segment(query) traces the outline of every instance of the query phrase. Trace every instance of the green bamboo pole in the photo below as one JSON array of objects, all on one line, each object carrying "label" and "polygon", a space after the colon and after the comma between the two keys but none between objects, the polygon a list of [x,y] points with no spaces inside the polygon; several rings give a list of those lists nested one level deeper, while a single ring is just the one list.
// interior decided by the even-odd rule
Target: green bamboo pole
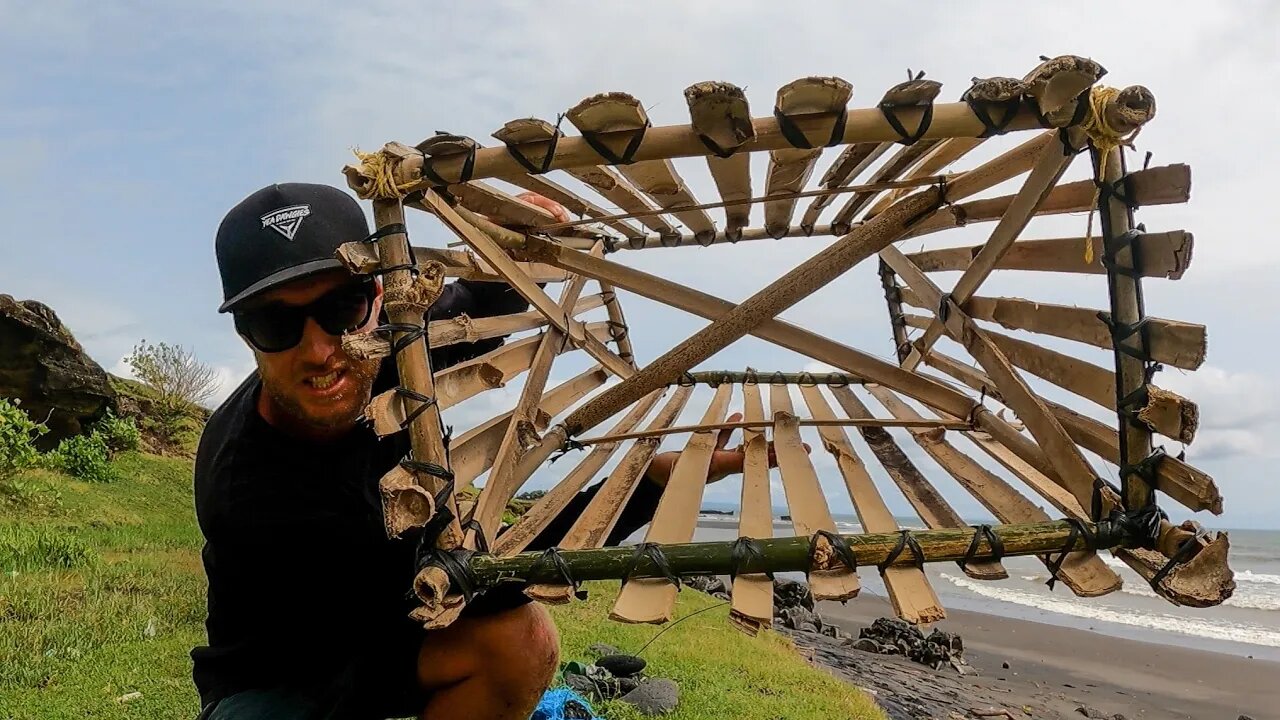
[{"label": "green bamboo pole", "polygon": [[744,372],[736,371],[702,371],[685,373],[673,383],[678,385],[699,384],[717,385],[728,383],[786,384],[809,385],[828,385],[837,386],[855,384],[861,384],[865,381],[858,376],[839,372],[788,372],[748,370]]},{"label": "green bamboo pole", "polygon": [[[840,569],[843,562],[825,538],[817,538],[818,550],[810,561],[810,537],[790,537],[755,540],[759,553],[748,552],[736,570],[739,574]],[[623,579],[634,561],[633,577],[666,577],[650,556],[637,556],[636,546],[558,551],[573,581]],[[545,559],[542,552],[527,552],[512,556],[473,555],[467,560],[478,588],[486,588],[502,582],[563,583],[565,579],[556,564]],[[1084,550],[1089,546],[1081,535],[1067,548],[1073,525],[1065,521],[990,526],[1004,544],[1003,556],[1055,554],[1065,549]],[[735,570],[732,555],[733,541],[661,545],[661,553],[675,575],[728,574]],[[925,562],[961,561],[965,556],[977,530],[971,528],[911,531],[910,536],[918,542]],[[859,566],[882,566],[900,541],[901,533],[840,535],[847,541]],[[917,562],[910,548],[905,548],[889,565],[909,565]],[[973,560],[992,558],[991,547],[984,535]],[[1099,527],[1094,523],[1083,523],[1092,534]]]}]

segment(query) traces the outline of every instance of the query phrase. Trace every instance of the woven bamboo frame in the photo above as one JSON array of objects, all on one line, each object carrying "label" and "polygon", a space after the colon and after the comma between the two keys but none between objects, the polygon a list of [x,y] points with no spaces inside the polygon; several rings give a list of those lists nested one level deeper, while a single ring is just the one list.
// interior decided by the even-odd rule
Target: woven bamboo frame
[{"label": "woven bamboo frame", "polygon": [[[803,78],[777,91],[774,116],[754,116],[743,91],[727,83],[700,83],[685,91],[691,123],[652,127],[640,101],[621,92],[592,96],[565,114],[580,137],[537,119],[512,120],[493,135],[506,146],[486,148],[462,136],[439,135],[414,147],[394,143],[345,172],[354,191],[374,200],[380,226],[398,221],[389,208],[425,209],[452,230],[470,250],[417,249],[418,265],[449,276],[507,282],[533,306],[528,314],[429,327],[428,340],[439,345],[540,329],[543,335],[516,341],[506,369],[472,370],[434,392],[454,403],[527,370],[528,380],[516,408],[465,434],[457,479],[468,485],[488,470],[465,539],[455,523],[438,550],[490,548],[467,561],[477,576],[518,574],[539,601],[567,602],[573,589],[523,550],[620,449],[623,459],[560,544],[579,577],[614,577],[617,551],[599,550],[665,437],[688,436],[646,538],[677,557],[722,558],[722,549],[690,545],[716,432],[742,429],[746,460],[739,534],[759,539],[773,535],[764,444],[772,440],[795,532],[816,551],[810,569],[816,596],[845,599],[858,594],[858,575],[838,564],[831,508],[800,438],[806,432],[835,457],[846,490],[870,538],[899,529],[844,428],[853,427],[928,527],[963,533],[965,524],[935,484],[910,462],[887,427],[905,433],[1016,537],[1038,537],[1017,552],[1039,554],[1076,595],[1097,596],[1119,588],[1119,577],[1084,546],[1053,563],[1048,553],[1066,538],[1039,507],[949,439],[972,443],[1074,521],[1091,522],[1167,498],[1195,510],[1222,511],[1214,480],[1178,459],[1151,455],[1151,430],[1191,442],[1196,406],[1149,383],[1147,360],[1193,370],[1205,360],[1204,327],[1144,316],[1139,278],[1180,278],[1190,262],[1191,235],[1183,232],[1130,233],[1134,207],[1188,201],[1189,169],[1179,165],[1124,173],[1120,143],[1155,116],[1155,98],[1142,87],[1099,91],[1100,65],[1065,55],[1044,62],[1024,77],[977,80],[959,103],[936,103],[940,84],[917,78],[890,89],[875,108],[848,109],[852,86],[838,78]],[[603,258],[619,250],[700,246],[795,237],[835,237],[826,248],[739,304]],[[775,317],[873,255],[887,302],[897,365]],[[1110,547],[1170,601],[1193,605],[1219,604],[1233,588],[1225,557],[1227,538],[1163,522],[1147,549]],[[1095,311],[977,293],[1005,271],[1094,273],[1108,276],[1109,309]],[[711,324],[649,363],[641,363],[621,309],[621,294],[633,293],[708,319]],[[700,363],[749,333],[837,368],[833,374],[696,370]],[[880,569],[898,614],[914,622],[932,622],[946,615],[924,575],[888,553]],[[618,621],[662,622],[670,618],[675,587],[641,562],[611,613]],[[554,453],[573,447],[592,450],[514,526],[501,526],[504,505]],[[423,604],[413,615],[429,628],[449,624],[465,603],[444,565],[427,561],[414,586]],[[747,571],[734,586],[732,621],[748,632],[769,625],[771,600],[763,576]],[[1099,216],[1097,236],[1022,240],[1036,216],[1092,210]],[[990,323],[1115,351],[1115,372],[985,327]],[[895,243],[985,221],[995,223],[983,245],[903,254]],[[1040,397],[1043,380],[1119,413],[1119,430]],[[558,200],[583,219],[565,223],[481,180],[494,177]],[[598,366],[555,390],[543,391],[557,355],[578,350],[592,357]],[[681,158],[705,158],[720,198],[700,203],[678,172]],[[342,256],[355,273],[407,260],[393,248],[350,245]],[[974,578],[997,579],[1006,575],[991,545],[978,536],[963,567]],[[1007,133],[1020,137],[1006,151],[965,171],[951,169],[976,148]],[[712,385],[716,395],[696,426],[675,423],[697,384]],[[431,456],[439,416],[421,412],[408,424],[416,451]],[[1075,156],[1086,152],[1106,190],[1100,197],[1093,182],[1058,183]],[[377,407],[385,431],[396,432],[412,409],[404,398],[388,398]],[[923,560],[955,559],[952,535],[924,535]],[[1114,489],[1089,465],[1084,449],[1122,467],[1122,486]],[[431,392],[431,375],[408,371],[403,352],[398,358],[409,389]],[[980,369],[937,352],[944,336],[965,350]],[[747,157],[768,151],[768,168],[754,187]],[[989,401],[1006,404],[1029,433],[986,406]],[[590,192],[581,195],[550,177],[562,170]],[[950,289],[939,288],[931,272],[961,271]],[[992,197],[987,190],[1021,176],[1016,193]],[[878,418],[860,398],[868,393],[889,413]],[[827,147],[841,148],[821,175],[816,172]],[[742,421],[725,420],[738,397],[746,412]],[[597,309],[609,319],[597,324],[574,316]],[[810,418],[797,411],[789,386],[796,385]],[[565,282],[558,302],[539,283]],[[749,208],[763,207],[764,225],[751,227]],[[588,434],[611,417],[620,418],[609,432]],[[788,558],[794,542],[767,545]],[[923,368],[940,369],[962,384],[939,379]],[[774,558],[759,566],[768,569],[796,564]]]}]

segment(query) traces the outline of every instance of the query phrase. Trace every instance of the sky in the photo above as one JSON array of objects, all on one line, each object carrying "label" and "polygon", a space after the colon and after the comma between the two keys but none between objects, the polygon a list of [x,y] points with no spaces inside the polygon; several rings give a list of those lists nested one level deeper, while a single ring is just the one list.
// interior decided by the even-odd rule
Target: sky
[{"label": "sky", "polygon": [[[221,297],[212,239],[225,210],[259,187],[282,180],[344,184],[340,172],[356,148],[371,150],[392,139],[413,144],[441,129],[493,143],[488,134],[513,117],[551,118],[595,92],[626,91],[641,99],[656,125],[688,122],[681,90],[698,81],[723,80],[743,86],[756,116],[768,114],[779,86],[810,75],[838,75],[854,84],[853,107],[870,107],[911,68],[943,83],[942,101],[955,101],[973,77],[1022,76],[1044,55],[1078,54],[1101,62],[1109,85],[1144,84],[1157,96],[1158,115],[1138,137],[1136,163],[1149,150],[1155,164],[1188,163],[1194,172],[1191,203],[1142,209],[1137,218],[1153,231],[1184,229],[1196,235],[1194,261],[1182,281],[1146,280],[1148,313],[1209,326],[1209,360],[1196,372],[1165,370],[1156,382],[1199,403],[1201,429],[1186,458],[1215,477],[1227,501],[1222,517],[1196,516],[1210,527],[1279,527],[1280,505],[1272,463],[1280,456],[1280,382],[1272,371],[1280,298],[1273,291],[1280,250],[1268,237],[1280,220],[1268,177],[1280,154],[1266,133],[1280,109],[1271,87],[1280,75],[1280,6],[1264,2],[1004,3],[893,4],[732,2],[482,2],[28,3],[0,0],[0,292],[50,304],[100,365],[125,374],[122,359],[140,339],[183,344],[219,371],[223,397],[252,369],[252,357],[217,307]],[[830,240],[812,237],[705,249],[656,249],[612,258],[738,302],[828,245]],[[887,316],[873,265],[865,262],[781,316],[884,358],[893,353]],[[1105,308],[1103,279],[997,271],[982,293]],[[624,292],[622,298],[641,363],[651,360],[707,323]],[[749,337],[714,356],[701,369],[822,369],[804,358]],[[517,382],[451,410],[445,421],[463,429],[511,407],[521,385]],[[963,514],[980,518],[984,512],[899,432],[903,446]],[[1082,214],[1034,220],[1022,238],[1083,235]],[[984,242],[989,223],[901,244],[903,250]],[[852,510],[833,463],[820,451],[813,456],[836,513]],[[704,161],[688,158],[676,167],[701,200],[716,197]],[[911,510],[853,432],[855,444],[894,511]],[[416,245],[442,246],[452,239],[426,216],[412,216],[409,225]],[[968,168],[1027,136],[993,140],[957,167]],[[553,383],[587,367],[579,352],[556,363]],[[730,479],[707,488],[707,500],[734,501],[739,485]],[[1044,342],[1105,366],[1112,362],[1104,351]],[[696,422],[710,397],[702,388],[681,422]],[[1113,423],[1105,412],[1046,390],[1046,395]],[[563,461],[532,480],[544,487],[569,469]],[[1068,171],[1068,180],[1089,176],[1083,158]],[[836,152],[828,150],[814,176],[818,178]],[[1114,478],[1114,468],[1091,457],[1095,467]],[[934,278],[945,286],[956,280],[951,272]],[[990,194],[1014,193],[1016,182]]]}]

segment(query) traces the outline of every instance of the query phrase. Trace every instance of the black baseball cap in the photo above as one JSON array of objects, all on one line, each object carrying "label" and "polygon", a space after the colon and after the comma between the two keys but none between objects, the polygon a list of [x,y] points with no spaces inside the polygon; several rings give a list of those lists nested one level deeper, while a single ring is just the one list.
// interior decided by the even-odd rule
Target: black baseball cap
[{"label": "black baseball cap", "polygon": [[344,191],[322,184],[286,183],[268,186],[248,196],[228,212],[219,227],[216,238],[216,254],[225,298],[218,312],[233,311],[245,301],[282,284],[322,272],[344,267],[335,254],[343,242],[362,240],[369,235],[368,223],[357,201]]}]

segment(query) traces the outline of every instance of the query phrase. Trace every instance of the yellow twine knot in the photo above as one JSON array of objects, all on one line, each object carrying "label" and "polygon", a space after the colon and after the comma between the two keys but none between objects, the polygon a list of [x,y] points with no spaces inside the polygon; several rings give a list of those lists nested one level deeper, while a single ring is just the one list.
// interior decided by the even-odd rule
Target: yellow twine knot
[{"label": "yellow twine knot", "polygon": [[[1080,127],[1098,151],[1100,162],[1105,162],[1106,154],[1121,146],[1133,148],[1133,141],[1141,131],[1141,126],[1127,133],[1121,132],[1109,124],[1105,110],[1106,106],[1120,94],[1121,90],[1113,87],[1097,85],[1091,88],[1089,99],[1089,111]],[[1092,243],[1093,218],[1100,194],[1100,188],[1095,185],[1093,197],[1088,217],[1084,251],[1084,262],[1091,265],[1094,261],[1094,251]],[[1101,167],[1095,170],[1095,176],[1101,176]]]},{"label": "yellow twine knot", "polygon": [[395,176],[395,170],[397,166],[396,158],[383,151],[367,153],[353,147],[353,152],[360,161],[360,166],[355,168],[348,167],[349,174],[353,172],[365,181],[353,186],[360,199],[397,199],[404,196],[414,183],[398,183]]}]

